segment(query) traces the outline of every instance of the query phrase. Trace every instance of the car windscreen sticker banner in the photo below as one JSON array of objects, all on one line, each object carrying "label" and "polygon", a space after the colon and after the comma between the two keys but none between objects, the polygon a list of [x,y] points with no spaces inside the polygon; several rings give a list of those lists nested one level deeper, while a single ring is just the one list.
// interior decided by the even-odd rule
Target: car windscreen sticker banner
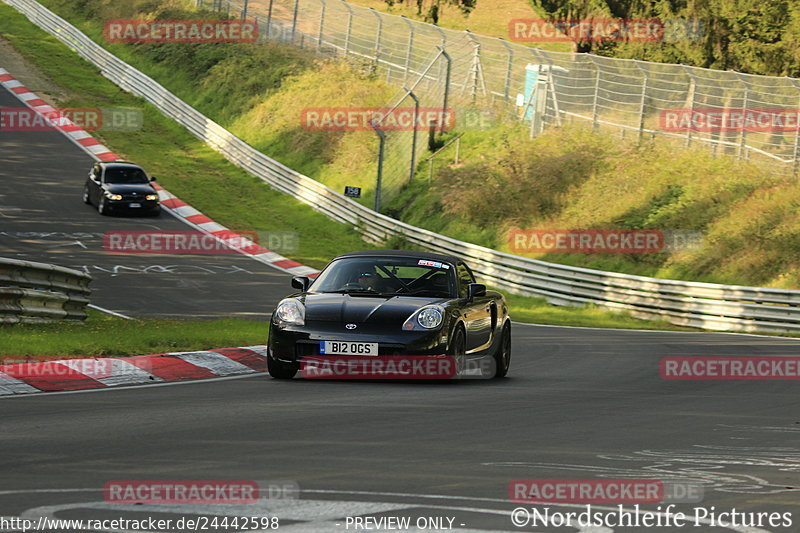
[{"label": "car windscreen sticker banner", "polygon": [[432,261],[428,260],[419,260],[417,265],[424,266],[429,266],[435,268],[449,269],[449,265],[439,262]]}]

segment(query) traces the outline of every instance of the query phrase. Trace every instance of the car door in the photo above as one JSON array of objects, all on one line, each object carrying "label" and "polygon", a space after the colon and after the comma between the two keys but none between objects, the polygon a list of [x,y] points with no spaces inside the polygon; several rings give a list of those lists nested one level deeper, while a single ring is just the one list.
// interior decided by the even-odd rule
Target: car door
[{"label": "car door", "polygon": [[467,300],[467,292],[469,284],[476,282],[474,276],[465,263],[458,263],[457,268],[459,295],[463,302],[462,315],[466,329],[466,353],[478,351],[486,348],[490,342],[491,328],[491,298],[487,296],[475,297],[471,300]]}]

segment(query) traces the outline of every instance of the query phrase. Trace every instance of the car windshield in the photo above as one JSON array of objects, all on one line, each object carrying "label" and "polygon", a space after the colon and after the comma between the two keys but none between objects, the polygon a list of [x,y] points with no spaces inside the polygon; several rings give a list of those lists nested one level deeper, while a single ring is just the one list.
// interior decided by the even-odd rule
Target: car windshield
[{"label": "car windshield", "polygon": [[453,266],[447,263],[412,257],[352,257],[336,260],[323,271],[309,289],[310,292],[325,293],[344,293],[356,295],[389,296],[455,297],[455,275]]},{"label": "car windshield", "polygon": [[139,168],[133,167],[112,167],[106,169],[104,179],[106,183],[117,184],[145,184],[150,182],[144,171]]}]

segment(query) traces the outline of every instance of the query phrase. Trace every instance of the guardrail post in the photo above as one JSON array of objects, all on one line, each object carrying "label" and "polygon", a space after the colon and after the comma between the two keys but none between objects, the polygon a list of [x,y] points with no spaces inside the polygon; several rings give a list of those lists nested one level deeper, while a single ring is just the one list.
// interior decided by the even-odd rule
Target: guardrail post
[{"label": "guardrail post", "polygon": [[270,37],[271,27],[271,23],[273,10],[273,6],[274,0],[269,0],[267,19],[266,38],[268,39]]},{"label": "guardrail post", "polygon": [[506,75],[504,90],[504,98],[507,104],[510,97],[510,87],[512,74],[514,54],[512,49],[506,40],[499,38],[500,42],[502,43],[506,50],[508,55]]},{"label": "guardrail post", "polygon": [[401,16],[402,20],[408,25],[409,29],[409,37],[406,56],[404,70],[405,68],[404,77],[404,82],[408,77],[410,67],[410,63],[413,52],[413,48],[414,40],[415,33],[413,24],[404,16]]},{"label": "guardrail post", "polygon": [[383,19],[380,15],[374,8],[370,8],[373,14],[378,20],[378,26],[376,32],[374,52],[374,59],[377,67],[379,61],[380,47],[380,43],[382,36]]},{"label": "guardrail post", "polygon": [[344,0],[342,0],[342,5],[347,9],[348,13],[347,30],[345,38],[345,45],[344,49],[345,57],[346,59],[349,53],[350,40],[351,42],[352,27],[353,11],[349,4]]},{"label": "guardrail post", "polygon": [[644,80],[640,102],[638,136],[638,142],[641,144],[643,137],[646,109],[646,98],[649,80],[649,73],[640,65],[638,60],[634,60],[636,65],[642,73]]},{"label": "guardrail post", "polygon": [[326,6],[326,0],[320,0],[321,6],[321,10],[320,21],[318,31],[318,46],[317,48],[319,52],[322,47],[323,35],[323,31],[325,18]]},{"label": "guardrail post", "polygon": [[294,43],[297,21],[299,6],[299,0],[295,0],[294,5],[292,25],[291,34],[291,42]]},{"label": "guardrail post", "polygon": [[412,136],[411,159],[409,177],[409,182],[413,181],[415,170],[416,147],[418,131],[419,104],[419,100],[412,90],[410,90],[404,87],[404,90],[408,91],[408,95],[413,99],[415,107],[413,125]]}]

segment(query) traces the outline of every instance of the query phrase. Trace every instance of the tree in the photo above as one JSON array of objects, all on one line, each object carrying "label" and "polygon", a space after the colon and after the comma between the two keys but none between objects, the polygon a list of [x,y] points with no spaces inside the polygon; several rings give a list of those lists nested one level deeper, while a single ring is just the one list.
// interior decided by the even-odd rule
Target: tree
[{"label": "tree", "polygon": [[456,7],[464,14],[470,13],[475,7],[477,0],[384,0],[390,7],[396,4],[416,4],[417,11],[417,15],[422,17],[427,22],[431,22],[438,25],[442,6],[451,6]]}]

